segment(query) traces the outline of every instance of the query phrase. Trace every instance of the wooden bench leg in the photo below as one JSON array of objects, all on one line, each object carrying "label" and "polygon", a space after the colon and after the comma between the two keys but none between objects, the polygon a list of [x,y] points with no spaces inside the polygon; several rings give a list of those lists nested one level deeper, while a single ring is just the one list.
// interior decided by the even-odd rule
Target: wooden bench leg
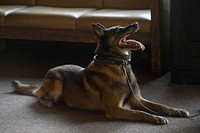
[{"label": "wooden bench leg", "polygon": [[6,40],[4,39],[0,39],[0,51],[4,50],[6,47]]}]

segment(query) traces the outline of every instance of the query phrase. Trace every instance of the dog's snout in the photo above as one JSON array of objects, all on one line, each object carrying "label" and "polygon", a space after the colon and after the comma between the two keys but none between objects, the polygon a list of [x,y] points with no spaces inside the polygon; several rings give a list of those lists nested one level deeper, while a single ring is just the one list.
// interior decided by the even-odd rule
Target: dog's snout
[{"label": "dog's snout", "polygon": [[139,26],[138,22],[136,22],[132,24],[134,26],[132,27],[138,28]]}]

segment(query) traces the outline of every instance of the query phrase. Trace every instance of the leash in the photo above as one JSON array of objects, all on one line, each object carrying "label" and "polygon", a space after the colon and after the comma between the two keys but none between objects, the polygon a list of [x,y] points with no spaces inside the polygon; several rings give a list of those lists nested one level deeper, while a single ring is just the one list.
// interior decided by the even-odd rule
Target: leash
[{"label": "leash", "polygon": [[[148,111],[156,115],[162,116],[166,116],[166,115],[155,111],[150,109],[143,104],[136,96],[134,92],[134,89],[133,89],[129,79],[128,76],[125,66],[127,63],[125,62],[121,64],[122,68],[123,71],[125,76],[126,76],[127,83],[129,88],[130,89],[132,94],[133,94],[134,97],[141,106]],[[187,116],[187,118],[191,119],[192,118],[196,117],[200,115],[200,112],[199,112],[196,114]]]}]

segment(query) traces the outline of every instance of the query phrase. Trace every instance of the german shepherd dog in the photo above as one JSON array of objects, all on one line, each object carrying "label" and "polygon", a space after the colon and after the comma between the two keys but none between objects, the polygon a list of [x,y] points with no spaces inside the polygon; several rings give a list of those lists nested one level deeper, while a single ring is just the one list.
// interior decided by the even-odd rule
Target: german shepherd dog
[{"label": "german shepherd dog", "polygon": [[[48,71],[41,85],[37,86],[28,84],[24,84],[18,81],[13,81],[13,84],[17,93],[36,96],[42,104],[48,107],[52,107],[52,105],[60,100],[65,101],[68,106],[76,108],[94,110],[104,110],[106,117],[120,119],[150,122],[156,124],[167,124],[168,120],[162,116],[187,117],[189,114],[188,110],[178,109],[155,103],[142,98],[136,78],[132,70],[130,62],[131,58],[131,50],[135,50],[139,49],[144,50],[145,48],[143,44],[135,40],[130,39],[129,35],[136,32],[139,28],[139,24],[136,22],[125,27],[119,26],[115,26],[107,28],[100,24],[92,24],[94,32],[98,40],[97,49],[96,47],[94,60],[85,68],[74,65],[64,65],[53,68]],[[150,110],[152,110],[162,115],[153,114]],[[129,104],[130,108],[124,106]],[[146,108],[150,109],[146,110]]]}]

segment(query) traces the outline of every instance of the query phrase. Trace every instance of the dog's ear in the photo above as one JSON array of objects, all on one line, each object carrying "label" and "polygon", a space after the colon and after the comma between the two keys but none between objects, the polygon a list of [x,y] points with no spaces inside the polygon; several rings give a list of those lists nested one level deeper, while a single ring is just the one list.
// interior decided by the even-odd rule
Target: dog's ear
[{"label": "dog's ear", "polygon": [[106,27],[99,23],[95,24],[101,27],[101,28],[106,29]]},{"label": "dog's ear", "polygon": [[99,40],[99,36],[100,37],[104,35],[104,29],[106,29],[103,25],[96,23],[98,24],[94,24],[93,22],[92,27],[93,25],[93,30],[95,33],[95,34]]}]

